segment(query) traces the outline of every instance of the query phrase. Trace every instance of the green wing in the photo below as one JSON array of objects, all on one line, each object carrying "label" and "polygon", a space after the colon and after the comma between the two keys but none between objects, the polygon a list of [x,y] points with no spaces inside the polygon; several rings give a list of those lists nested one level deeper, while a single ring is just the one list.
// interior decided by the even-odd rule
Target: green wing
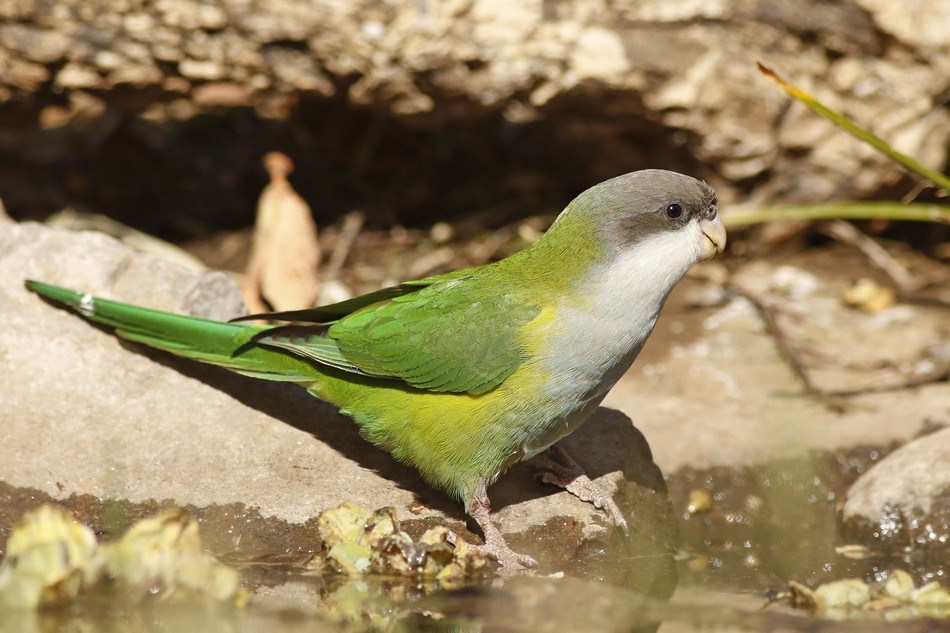
[{"label": "green wing", "polygon": [[356,297],[340,302],[320,307],[289,311],[253,314],[233,319],[229,322],[236,322],[254,320],[292,321],[325,324],[334,322],[364,307],[417,291],[438,281],[442,277],[431,277],[425,279],[407,282]]},{"label": "green wing", "polygon": [[[276,317],[328,321],[330,316],[338,318],[327,328],[296,326],[279,327],[255,337],[255,343],[279,347],[341,370],[357,374],[398,379],[414,387],[435,391],[479,394],[491,390],[514,372],[524,359],[524,350],[519,337],[520,329],[540,312],[540,308],[498,291],[499,287],[511,286],[503,283],[485,283],[477,268],[454,273],[413,282],[328,307],[280,314]],[[344,315],[340,314],[346,304],[358,308]]]}]

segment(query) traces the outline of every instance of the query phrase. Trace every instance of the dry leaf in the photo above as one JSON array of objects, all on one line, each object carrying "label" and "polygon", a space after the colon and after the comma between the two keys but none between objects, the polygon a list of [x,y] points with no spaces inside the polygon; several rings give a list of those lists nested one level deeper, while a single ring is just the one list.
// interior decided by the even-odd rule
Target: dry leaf
[{"label": "dry leaf", "polygon": [[307,308],[314,304],[319,290],[318,271],[320,256],[316,226],[309,206],[294,190],[286,177],[293,169],[293,162],[284,154],[273,152],[265,156],[264,163],[272,180],[262,193],[259,200],[250,260],[247,268],[243,292],[245,300],[251,312],[280,311]]},{"label": "dry leaf", "polygon": [[221,563],[203,551],[197,522],[177,508],[136,523],[118,541],[99,545],[92,530],[76,521],[70,513],[58,506],[44,505],[25,514],[8,539],[5,558],[0,565],[0,616],[11,611],[28,611],[47,606],[84,605],[97,596],[107,598],[120,608],[150,599],[172,602],[245,605],[248,597],[237,571]]},{"label": "dry leaf", "polygon": [[881,285],[870,279],[865,278],[859,280],[842,295],[843,302],[850,306],[858,308],[869,313],[876,313],[887,309],[894,305],[896,298],[893,290]]},{"label": "dry leaf", "polygon": [[339,506],[325,511],[318,518],[317,528],[323,542],[328,558],[334,562],[339,570],[351,576],[357,576],[371,572],[391,576],[416,576],[433,578],[448,586],[486,566],[487,559],[460,539],[451,539],[449,531],[443,527],[436,527],[426,531],[418,541],[414,541],[401,529],[393,508],[388,507],[372,512],[359,504],[345,502]]},{"label": "dry leaf", "polygon": [[905,571],[897,569],[891,572],[885,582],[874,587],[859,579],[844,579],[823,584],[812,590],[798,582],[790,581],[788,585],[788,596],[792,607],[808,611],[819,617],[835,620],[862,619],[871,616],[884,618],[890,621],[920,617],[945,618],[950,614],[950,591],[934,581],[915,589],[913,578]]},{"label": "dry leaf", "polygon": [[54,605],[67,604],[75,600],[84,581],[98,576],[96,561],[96,539],[92,530],[76,521],[70,514],[58,506],[45,505],[28,512],[14,528],[7,542],[6,557],[0,565],[0,612],[7,609],[30,610],[42,605]]}]

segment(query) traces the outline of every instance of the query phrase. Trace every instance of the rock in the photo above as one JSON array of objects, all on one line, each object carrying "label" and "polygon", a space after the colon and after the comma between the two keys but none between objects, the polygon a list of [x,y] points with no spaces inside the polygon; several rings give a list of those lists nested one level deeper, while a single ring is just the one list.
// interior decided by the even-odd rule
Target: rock
[{"label": "rock", "polygon": [[[73,233],[31,224],[0,224],[0,357],[4,371],[4,440],[0,445],[0,479],[16,490],[4,492],[8,504],[0,519],[9,523],[21,515],[8,506],[13,497],[32,507],[47,496],[76,505],[81,495],[138,504],[189,505],[199,513],[210,506],[229,507],[230,520],[215,519],[222,534],[206,534],[206,538],[241,553],[242,534],[261,542],[257,531],[274,530],[273,521],[300,525],[348,499],[373,508],[394,506],[403,523],[443,523],[475,542],[465,529],[463,507],[423,483],[417,474],[363,440],[350,420],[296,386],[250,379],[216,368],[181,360],[124,342],[66,310],[56,308],[24,289],[23,279],[32,278],[159,309],[225,319],[245,313],[238,288],[225,274],[187,271],[92,232]],[[564,445],[592,476],[615,495],[628,516],[636,515],[630,544],[624,543],[602,512],[534,479],[529,467],[516,467],[490,490],[497,522],[513,546],[556,568],[581,558],[615,561],[618,551],[636,551],[653,562],[638,567],[629,583],[672,590],[672,512],[648,446],[624,414],[603,409]],[[233,506],[246,506],[255,512],[236,511]],[[295,547],[287,541],[279,551]]]},{"label": "rock", "polygon": [[[605,3],[600,0],[503,2],[498,0],[355,2],[324,0],[223,1],[213,6],[199,0],[99,4],[90,0],[60,0],[53,11],[37,0],[0,3],[0,60],[7,71],[0,76],[0,114],[28,111],[35,104],[70,102],[71,92],[90,90],[131,119],[146,112],[156,123],[209,112],[228,122],[221,106],[257,112],[218,137],[239,136],[260,155],[277,147],[339,158],[312,166],[313,174],[342,170],[361,181],[371,159],[381,181],[390,178],[390,161],[405,162],[405,146],[435,145],[434,153],[411,152],[420,177],[458,157],[508,156],[513,168],[529,172],[542,159],[553,183],[562,175],[577,188],[638,167],[683,164],[702,165],[700,175],[723,185],[723,197],[752,189],[793,200],[845,199],[878,194],[906,174],[901,168],[790,99],[755,69],[758,59],[924,164],[939,170],[947,163],[950,115],[942,106],[950,75],[950,38],[945,27],[946,1],[851,0],[834,4],[817,0],[667,1]],[[154,170],[151,178],[191,171],[179,133],[156,129],[147,134],[175,139],[167,149],[142,141],[138,125],[114,131],[176,167]],[[59,134],[40,135],[24,123],[6,130],[3,149],[25,162],[36,161],[37,145],[63,142]],[[126,166],[125,156],[88,126],[75,132],[95,147],[97,156]],[[215,169],[247,169],[248,159],[222,142]],[[225,100],[207,99],[206,84],[236,85],[244,89]],[[186,79],[195,85],[186,96],[161,89],[166,83]],[[269,117],[291,120],[282,143]],[[293,130],[298,123],[313,131],[313,141],[303,141]],[[365,140],[366,119],[387,122],[384,137],[372,124]],[[444,198],[436,191],[425,197],[430,207],[442,207]],[[211,195],[230,215],[237,202]],[[97,160],[83,170],[63,158],[56,166],[85,173]],[[230,180],[220,187],[230,196],[236,188]],[[215,151],[198,140],[201,153]],[[181,201],[164,202],[171,212]],[[454,174],[475,171],[463,165]],[[379,199],[394,202],[388,190]]]},{"label": "rock", "polygon": [[910,540],[924,546],[942,544],[946,550],[950,537],[950,428],[944,428],[910,442],[890,454],[859,478],[850,488],[843,509],[843,519],[871,531],[876,540],[882,540],[903,547]]},{"label": "rock", "polygon": [[906,45],[925,51],[929,49],[935,52],[948,50],[948,40],[946,28],[947,12],[947,4],[941,1],[931,2],[924,0],[915,0],[908,2],[890,2],[886,0],[857,0],[857,5],[866,11],[873,19],[880,30],[895,37]]}]

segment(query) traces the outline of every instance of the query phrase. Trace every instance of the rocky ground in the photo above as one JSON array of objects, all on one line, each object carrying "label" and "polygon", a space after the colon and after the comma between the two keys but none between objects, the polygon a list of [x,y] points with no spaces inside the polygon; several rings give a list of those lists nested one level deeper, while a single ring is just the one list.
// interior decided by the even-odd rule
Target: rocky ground
[{"label": "rocky ground", "polygon": [[726,200],[820,200],[902,196],[913,184],[896,165],[797,105],[755,69],[760,60],[920,161],[935,168],[946,163],[950,121],[945,104],[950,65],[946,0],[907,3],[894,0],[705,2],[656,0],[631,2],[454,0],[449,2],[292,0],[199,2],[194,0],[100,2],[80,0],[57,1],[54,11],[38,0],[15,0],[0,4],[0,183],[6,204],[17,218],[42,218],[67,206],[101,212],[168,239],[200,236],[249,223],[263,178],[257,162],[267,151],[283,150],[298,162],[299,184],[323,225],[355,207],[365,210],[375,225],[424,224],[492,209],[498,217],[557,210],[565,197],[592,183],[644,166],[675,168],[709,180]]}]

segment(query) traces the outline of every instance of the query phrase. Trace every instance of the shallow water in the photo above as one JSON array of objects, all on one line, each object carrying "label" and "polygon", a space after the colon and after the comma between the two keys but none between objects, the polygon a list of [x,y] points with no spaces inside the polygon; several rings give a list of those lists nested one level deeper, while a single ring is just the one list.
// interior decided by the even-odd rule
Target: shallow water
[{"label": "shallow water", "polygon": [[[832,622],[792,609],[781,597],[790,579],[811,586],[850,576],[876,584],[897,568],[908,570],[918,586],[933,579],[947,584],[948,549],[909,543],[900,546],[839,523],[836,503],[853,479],[886,454],[887,448],[868,447],[772,462],[764,466],[740,469],[684,470],[667,479],[681,548],[669,555],[639,555],[617,535],[583,551],[562,570],[543,569],[536,575],[500,576],[488,573],[455,586],[416,579],[375,577],[347,578],[325,567],[317,572],[306,564],[321,551],[312,526],[291,526],[238,506],[192,509],[200,519],[206,547],[240,570],[251,596],[248,606],[166,603],[160,591],[133,608],[119,596],[86,596],[78,605],[35,613],[3,614],[0,621],[2,631],[149,631],[172,630],[229,631],[613,631],[776,630],[853,630],[930,630],[948,623],[919,617],[889,623],[885,616],[861,614],[861,622]],[[102,503],[88,497],[74,497],[65,502],[82,520],[95,525],[124,524],[158,510],[157,504]],[[41,493],[0,485],[5,516],[16,515],[44,500]],[[239,551],[231,547],[236,529],[241,532]],[[408,531],[420,531],[427,526],[408,524]],[[110,538],[108,526],[99,535]]]}]

